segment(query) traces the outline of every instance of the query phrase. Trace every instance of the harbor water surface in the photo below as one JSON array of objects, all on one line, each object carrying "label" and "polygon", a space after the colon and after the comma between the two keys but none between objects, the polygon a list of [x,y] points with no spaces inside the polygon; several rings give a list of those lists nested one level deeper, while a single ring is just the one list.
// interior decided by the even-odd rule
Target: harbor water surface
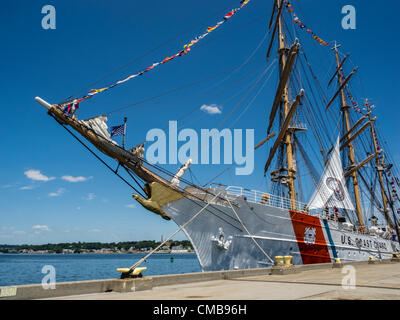
[{"label": "harbor water surface", "polygon": [[[44,267],[49,265],[54,267],[57,282],[75,281],[119,278],[121,274],[115,270],[121,267],[130,267],[145,255],[143,254],[39,254],[0,254],[0,286],[4,286],[28,284],[40,284],[49,271]],[[189,253],[183,254],[154,254],[141,264],[141,267],[147,267],[147,270],[143,272],[143,276],[200,272],[202,270],[195,254]]]}]

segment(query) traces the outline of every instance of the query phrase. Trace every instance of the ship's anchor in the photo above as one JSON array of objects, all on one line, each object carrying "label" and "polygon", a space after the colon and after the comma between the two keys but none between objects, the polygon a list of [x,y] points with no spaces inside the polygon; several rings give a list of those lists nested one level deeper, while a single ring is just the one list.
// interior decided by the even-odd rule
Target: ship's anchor
[{"label": "ship's anchor", "polygon": [[233,238],[232,236],[229,236],[226,241],[225,239],[225,235],[222,227],[219,227],[218,232],[219,230],[219,235],[218,237],[212,236],[211,240],[215,242],[218,249],[228,250]]}]

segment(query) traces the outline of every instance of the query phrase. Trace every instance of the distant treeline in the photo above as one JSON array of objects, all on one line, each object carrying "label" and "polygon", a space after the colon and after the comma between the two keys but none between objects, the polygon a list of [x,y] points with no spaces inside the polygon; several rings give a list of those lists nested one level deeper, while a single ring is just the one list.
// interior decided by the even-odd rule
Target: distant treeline
[{"label": "distant treeline", "polygon": [[[61,253],[63,249],[69,249],[78,252],[92,250],[98,250],[106,248],[121,250],[121,249],[128,250],[132,247],[134,250],[149,249],[153,249],[157,247],[161,242],[157,242],[153,240],[145,240],[141,241],[113,242],[112,243],[90,242],[85,242],[63,243],[54,244],[30,245],[25,244],[21,245],[5,245],[0,244],[0,252],[6,253],[11,252],[23,250],[28,250],[39,251],[46,250],[50,252]],[[180,245],[186,249],[193,249],[190,241],[186,240],[180,241],[171,241],[166,244],[169,248]]]}]

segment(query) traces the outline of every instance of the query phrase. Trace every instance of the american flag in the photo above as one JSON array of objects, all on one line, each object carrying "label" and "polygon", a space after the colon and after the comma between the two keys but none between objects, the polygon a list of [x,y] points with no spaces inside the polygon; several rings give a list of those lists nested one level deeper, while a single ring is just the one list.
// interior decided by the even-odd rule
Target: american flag
[{"label": "american flag", "polygon": [[111,127],[110,130],[111,134],[109,135],[112,137],[120,135],[124,135],[125,133],[125,124],[117,126],[115,126]]}]

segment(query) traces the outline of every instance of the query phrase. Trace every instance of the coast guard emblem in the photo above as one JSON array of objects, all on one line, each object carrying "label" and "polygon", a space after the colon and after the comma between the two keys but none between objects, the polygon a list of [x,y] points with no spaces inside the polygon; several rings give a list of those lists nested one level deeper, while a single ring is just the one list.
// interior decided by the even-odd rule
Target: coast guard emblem
[{"label": "coast guard emblem", "polygon": [[344,191],[343,187],[341,183],[338,179],[332,177],[328,177],[325,182],[326,182],[327,187],[333,191],[334,193],[335,198],[339,201],[343,201],[345,197]]},{"label": "coast guard emblem", "polygon": [[225,235],[222,227],[219,227],[218,231],[219,233],[218,237],[214,236],[211,237],[211,241],[215,242],[216,245],[218,249],[228,250],[230,245],[232,241],[232,236],[230,236],[226,239],[225,240]]},{"label": "coast guard emblem", "polygon": [[316,236],[316,228],[305,228],[304,239],[304,243],[308,245],[312,245],[315,244]]}]

